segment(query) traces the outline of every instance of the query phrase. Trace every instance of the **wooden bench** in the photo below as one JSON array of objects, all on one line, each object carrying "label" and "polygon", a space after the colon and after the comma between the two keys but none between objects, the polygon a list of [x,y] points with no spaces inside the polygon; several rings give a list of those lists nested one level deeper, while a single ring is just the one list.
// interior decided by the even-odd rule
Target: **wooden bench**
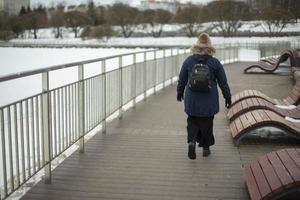
[{"label": "wooden bench", "polygon": [[228,111],[227,116],[230,121],[232,121],[238,117],[239,116],[247,112],[258,109],[270,110],[274,112],[283,117],[288,117],[296,119],[300,119],[300,105],[292,109],[287,109],[278,107],[268,101],[265,100],[261,98],[248,98],[241,101],[230,107]]},{"label": "wooden bench", "polygon": [[274,65],[275,64],[278,62],[280,57],[274,58],[276,57],[272,57],[270,58],[262,59],[260,60]]},{"label": "wooden bench", "polygon": [[249,193],[251,200],[258,200],[277,199],[283,197],[300,188],[300,149],[292,149],[284,149],[272,152],[258,158],[257,160],[253,161],[244,167],[244,173],[245,183]]},{"label": "wooden bench", "polygon": [[257,109],[257,110],[250,111],[243,114],[242,114],[232,121],[231,121],[229,125],[234,143],[238,146],[241,140],[247,136],[251,132],[263,127],[275,127],[281,129],[282,131],[283,129],[286,134],[291,136],[300,140],[300,122],[294,122],[286,120],[286,119],[272,111],[268,110],[261,109]]},{"label": "wooden bench", "polygon": [[277,105],[298,105],[300,102],[300,79],[297,79],[292,89],[287,97],[283,99],[276,99],[272,98],[261,92],[257,90],[244,90],[232,96],[232,106],[241,101],[248,98],[260,98],[270,102],[271,103]]},{"label": "wooden bench", "polygon": [[277,70],[281,63],[282,63],[288,60],[289,58],[291,67],[298,66],[299,66],[300,62],[299,57],[300,59],[299,52],[300,51],[299,49],[296,49],[292,50],[286,50],[276,59],[273,58],[269,59],[263,59],[254,64],[251,65],[244,69],[244,73],[252,73],[251,70],[256,68],[261,70],[266,73],[273,73]]}]

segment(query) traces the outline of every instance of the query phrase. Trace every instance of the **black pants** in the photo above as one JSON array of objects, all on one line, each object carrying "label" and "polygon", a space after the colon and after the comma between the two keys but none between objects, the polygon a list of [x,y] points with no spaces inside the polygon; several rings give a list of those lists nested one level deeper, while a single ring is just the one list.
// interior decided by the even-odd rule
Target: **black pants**
[{"label": "black pants", "polygon": [[214,145],[215,141],[213,133],[213,121],[214,117],[202,117],[188,116],[187,121],[187,134],[188,132],[187,141],[190,142],[198,142],[200,147],[208,147]]}]

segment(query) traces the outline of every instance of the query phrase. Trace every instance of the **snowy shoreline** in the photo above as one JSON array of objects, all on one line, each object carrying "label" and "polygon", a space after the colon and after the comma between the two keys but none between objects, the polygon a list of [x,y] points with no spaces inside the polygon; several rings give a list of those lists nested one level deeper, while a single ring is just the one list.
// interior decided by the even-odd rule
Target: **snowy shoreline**
[{"label": "snowy shoreline", "polygon": [[[92,47],[96,48],[115,47],[131,48],[142,47],[146,48],[157,47],[186,47],[191,45],[196,42],[196,38],[178,37],[164,37],[160,38],[146,37],[124,38],[121,37],[117,38],[111,38],[106,41],[94,39],[84,40],[80,38],[75,38],[53,39],[49,38],[39,39],[14,39],[8,42],[0,43],[0,46],[13,47],[51,47],[64,48],[71,47],[80,47],[84,48]],[[293,43],[296,42],[300,43],[300,36],[292,36],[288,37],[229,37],[211,37],[213,45],[233,44],[244,43],[266,43],[289,42]]]}]

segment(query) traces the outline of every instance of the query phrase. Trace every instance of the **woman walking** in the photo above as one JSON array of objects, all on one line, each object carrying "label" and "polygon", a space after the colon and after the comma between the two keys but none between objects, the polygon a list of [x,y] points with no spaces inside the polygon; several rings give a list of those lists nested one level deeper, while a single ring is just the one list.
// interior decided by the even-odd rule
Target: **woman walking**
[{"label": "woman walking", "polygon": [[213,133],[213,123],[214,115],[219,112],[219,99],[217,85],[218,84],[221,89],[225,101],[225,105],[228,109],[231,104],[231,96],[230,89],[228,85],[226,75],[222,65],[218,59],[213,56],[215,49],[211,44],[211,40],[208,34],[202,33],[198,38],[197,42],[191,47],[192,55],[187,58],[182,65],[179,77],[177,89],[177,100],[180,101],[184,100],[185,111],[188,116],[187,119],[187,131],[188,153],[188,157],[191,159],[196,159],[196,154],[195,150],[197,141],[199,143],[199,147],[203,147],[203,156],[206,157],[211,153],[210,146],[214,145],[215,141]]}]

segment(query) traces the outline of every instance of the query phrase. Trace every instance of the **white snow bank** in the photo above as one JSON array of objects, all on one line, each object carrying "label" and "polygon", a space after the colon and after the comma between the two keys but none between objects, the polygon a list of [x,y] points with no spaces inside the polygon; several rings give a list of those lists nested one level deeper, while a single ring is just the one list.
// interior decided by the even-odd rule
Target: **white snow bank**
[{"label": "white snow bank", "polygon": [[[94,45],[119,46],[117,45],[126,46],[169,46],[167,45],[176,46],[190,46],[196,42],[197,38],[177,37],[166,37],[162,38],[144,37],[139,37],[133,38],[111,38],[107,41],[103,41],[94,39],[87,40],[83,40],[79,38],[51,39],[14,39],[10,41],[10,43],[25,44],[61,44],[74,45],[78,44],[87,45]],[[230,44],[241,43],[245,43],[249,44],[254,43],[266,43],[283,42],[287,42],[300,43],[300,37],[273,37],[272,38],[266,37],[211,37],[213,45],[221,45],[225,43]]]}]

